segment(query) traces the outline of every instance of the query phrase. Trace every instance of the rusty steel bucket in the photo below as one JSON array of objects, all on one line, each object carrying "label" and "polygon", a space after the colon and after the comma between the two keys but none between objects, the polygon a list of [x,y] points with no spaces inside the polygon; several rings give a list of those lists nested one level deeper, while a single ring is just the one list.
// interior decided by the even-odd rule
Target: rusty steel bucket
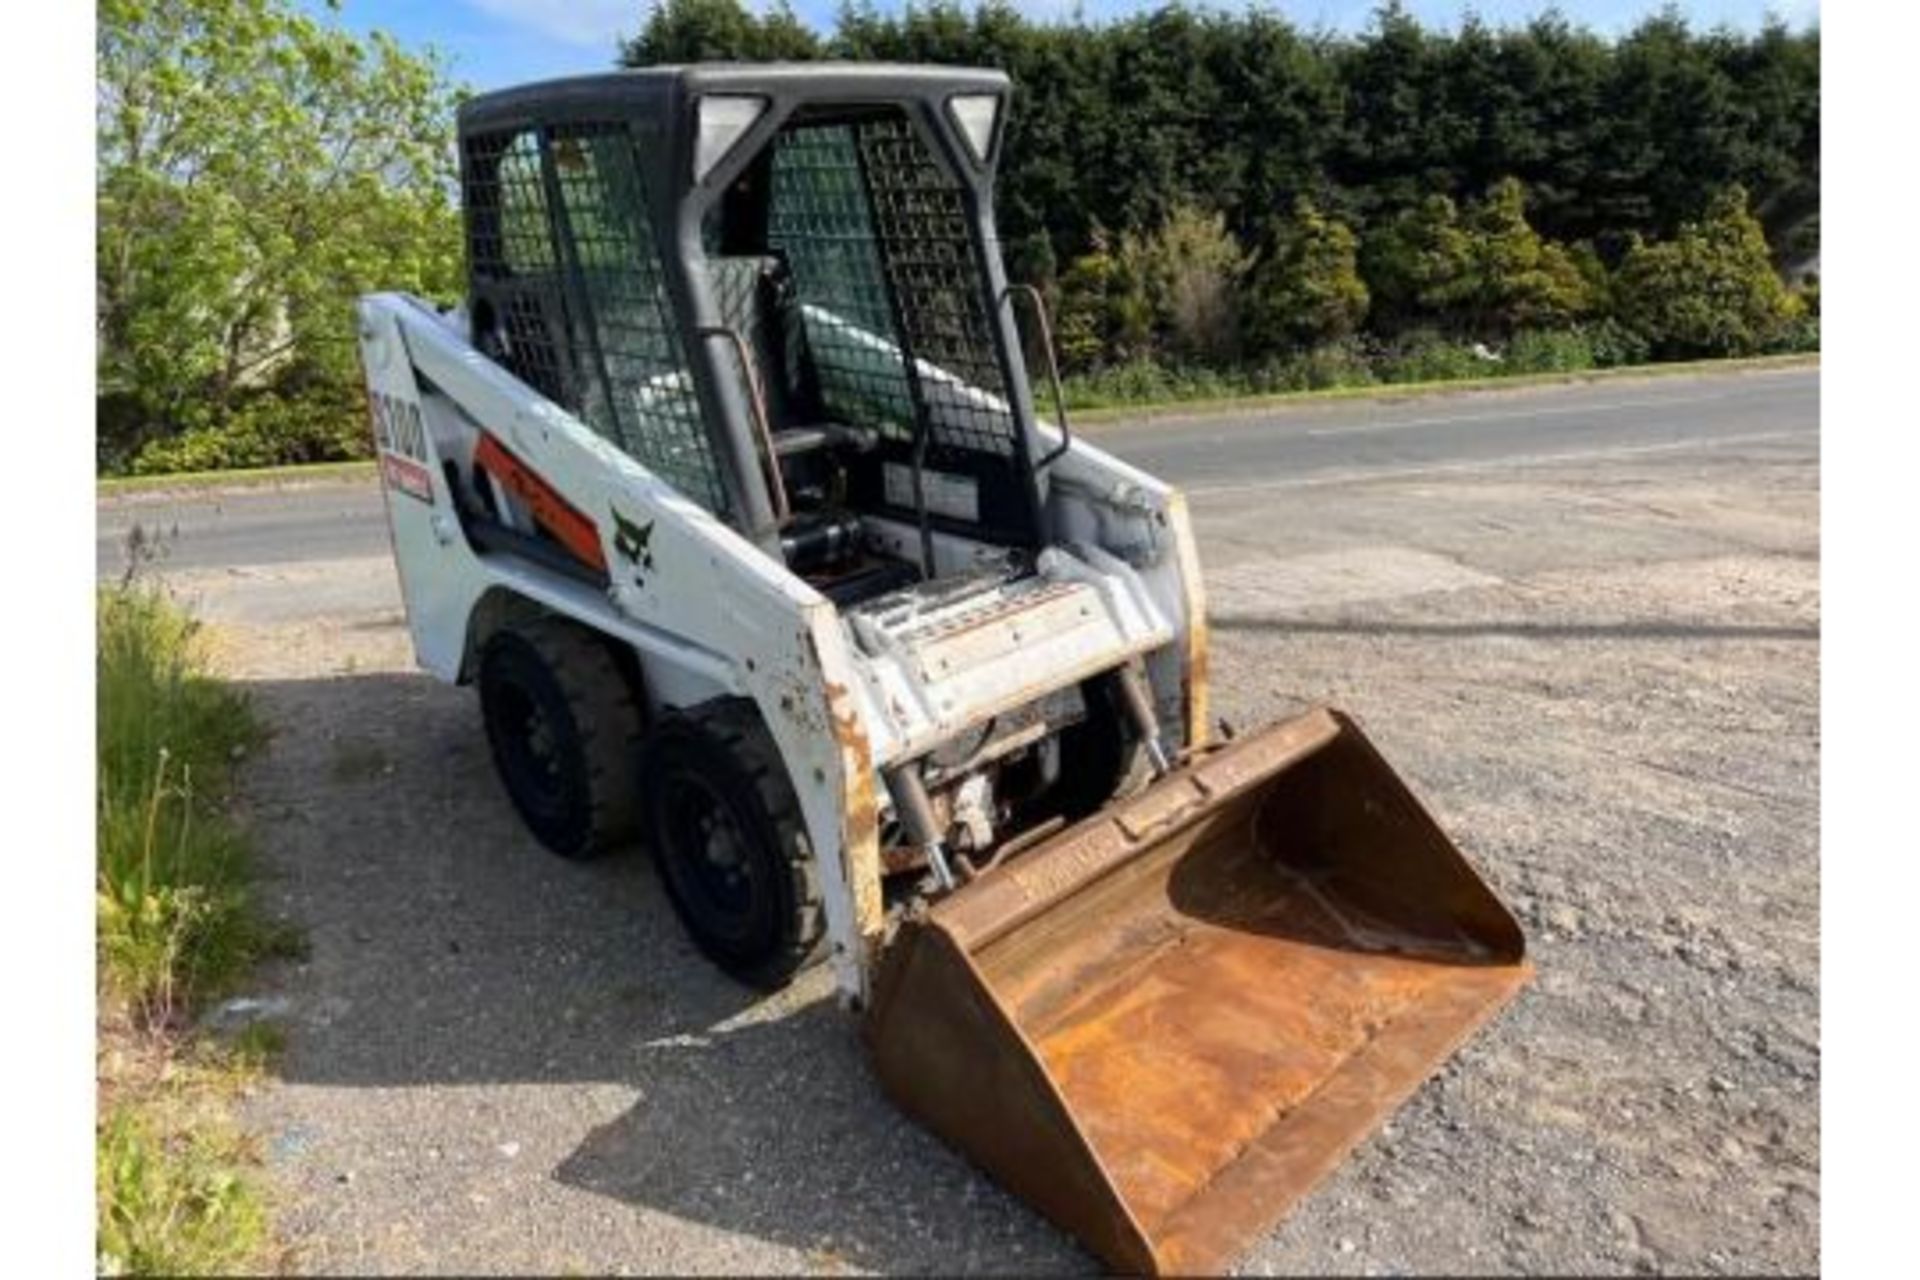
[{"label": "rusty steel bucket", "polygon": [[1119,1270],[1138,1273],[1217,1273],[1277,1220],[1529,979],[1520,927],[1348,717],[1323,708],[1237,740],[991,871],[903,925],[882,959],[865,1028],[878,1075],[893,1100]]}]

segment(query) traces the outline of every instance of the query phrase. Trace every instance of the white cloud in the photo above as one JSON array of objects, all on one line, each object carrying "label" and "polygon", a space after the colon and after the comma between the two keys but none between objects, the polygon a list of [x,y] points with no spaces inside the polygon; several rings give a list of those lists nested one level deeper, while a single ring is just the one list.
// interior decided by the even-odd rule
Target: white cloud
[{"label": "white cloud", "polygon": [[639,0],[465,0],[472,6],[493,15],[522,25],[550,38],[574,45],[608,48],[619,39],[636,33],[646,15],[646,5]]}]

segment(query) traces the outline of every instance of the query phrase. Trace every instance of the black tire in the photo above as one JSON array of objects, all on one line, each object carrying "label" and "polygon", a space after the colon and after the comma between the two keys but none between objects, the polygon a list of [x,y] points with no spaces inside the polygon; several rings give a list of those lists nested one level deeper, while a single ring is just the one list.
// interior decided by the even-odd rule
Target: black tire
[{"label": "black tire", "polygon": [[791,783],[777,748],[750,699],[724,699],[665,719],[651,736],[646,753],[646,806],[654,854],[671,901],[697,947],[719,967],[743,983],[770,990],[784,986],[814,953],[825,930],[815,860]]},{"label": "black tire", "polygon": [[638,761],[644,720],[632,687],[622,675],[605,640],[585,628],[560,618],[544,618],[494,632],[482,651],[477,682],[488,740],[496,770],[518,814],[547,849],[572,861],[592,858],[631,842],[638,830]]},{"label": "black tire", "polygon": [[1080,687],[1086,710],[1084,718],[1060,732],[1060,776],[1043,798],[1043,805],[1074,823],[1096,812],[1117,796],[1134,789],[1146,776],[1146,749],[1126,712],[1116,676],[1107,674],[1084,681]]}]

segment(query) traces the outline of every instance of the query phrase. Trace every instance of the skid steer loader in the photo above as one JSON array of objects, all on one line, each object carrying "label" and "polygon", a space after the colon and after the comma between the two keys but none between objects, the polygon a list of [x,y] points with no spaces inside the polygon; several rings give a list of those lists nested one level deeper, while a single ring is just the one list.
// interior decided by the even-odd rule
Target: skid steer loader
[{"label": "skid steer loader", "polygon": [[[1325,709],[1229,740],[1209,740],[1206,617],[1194,542],[1180,494],[1069,433],[1039,295],[1006,282],[990,202],[1010,93],[1002,74],[953,68],[827,65],[667,68],[568,79],[475,97],[458,116],[470,296],[446,313],[400,293],[365,297],[358,326],[392,539],[418,659],[436,677],[474,684],[504,790],[538,841],[565,858],[586,858],[644,837],[684,926],[711,960],[746,982],[773,988],[823,952],[894,1100],[1120,1270],[1192,1273],[1225,1267],[1527,980],[1518,926],[1347,716]],[[1054,391],[1051,422],[1036,414],[1017,311]]]}]

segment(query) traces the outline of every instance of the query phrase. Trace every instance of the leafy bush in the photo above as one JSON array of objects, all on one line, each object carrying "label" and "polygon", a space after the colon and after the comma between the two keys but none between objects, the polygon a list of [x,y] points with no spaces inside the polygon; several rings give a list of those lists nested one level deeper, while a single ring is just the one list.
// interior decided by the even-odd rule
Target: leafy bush
[{"label": "leafy bush", "polygon": [[1793,288],[1793,296],[1797,301],[1800,311],[1806,315],[1816,318],[1820,315],[1820,282],[1818,276],[1810,276]]},{"label": "leafy bush", "polygon": [[1496,184],[1462,213],[1448,197],[1433,194],[1397,215],[1370,236],[1365,255],[1369,283],[1382,301],[1389,325],[1439,322],[1452,330],[1491,339],[1529,327],[1554,327],[1592,312],[1603,303],[1604,267],[1589,253],[1579,255],[1537,233],[1525,217],[1526,194],[1519,181],[1509,178]]},{"label": "leafy bush", "polygon": [[1326,344],[1270,362],[1256,371],[1255,380],[1260,392],[1283,392],[1321,390],[1372,385],[1378,380],[1374,366],[1375,355],[1356,339],[1343,342]]},{"label": "leafy bush", "polygon": [[1510,177],[1496,184],[1484,199],[1470,208],[1465,224],[1471,265],[1473,328],[1484,334],[1505,334],[1525,327],[1562,325],[1593,310],[1599,300],[1580,264],[1565,247],[1541,237],[1525,218],[1525,196],[1521,184]]},{"label": "leafy bush", "polygon": [[1430,195],[1378,227],[1365,239],[1361,259],[1367,284],[1389,330],[1420,320],[1458,322],[1472,305],[1476,291],[1473,246],[1461,223],[1455,202],[1443,194]]},{"label": "leafy bush", "polygon": [[333,461],[369,456],[371,443],[361,390],[356,382],[314,381],[303,387],[294,384],[253,394],[219,422],[191,428],[179,434],[152,439],[143,445],[125,469],[136,475],[162,474]]},{"label": "leafy bush", "polygon": [[1504,352],[1504,371],[1513,374],[1585,371],[1595,367],[1596,361],[1592,339],[1584,329],[1562,329],[1558,330],[1526,330],[1516,334]]},{"label": "leafy bush", "polygon": [[1239,285],[1250,261],[1220,215],[1182,203],[1152,232],[1126,231],[1113,245],[1096,229],[1092,251],[1074,260],[1059,281],[1059,349],[1067,368],[1085,372],[1111,362],[1122,364],[1164,357],[1183,364],[1227,362],[1237,356],[1240,334]]},{"label": "leafy bush", "polygon": [[1675,239],[1654,243],[1633,241],[1618,271],[1615,293],[1619,317],[1646,339],[1657,356],[1677,358],[1749,355],[1777,347],[1796,314],[1794,299],[1774,269],[1762,227],[1748,210],[1745,189],[1735,185],[1715,194],[1702,220],[1684,224]]},{"label": "leafy bush", "polygon": [[1168,365],[1149,359],[1135,359],[1119,365],[1067,377],[1062,384],[1069,408],[1089,409],[1112,406],[1216,398],[1249,393],[1251,389],[1245,376],[1203,367]]},{"label": "leafy bush", "polygon": [[1248,279],[1242,305],[1249,348],[1267,353],[1344,341],[1353,335],[1366,317],[1370,294],[1357,271],[1358,238],[1347,224],[1325,216],[1304,197],[1296,202],[1291,216],[1270,232],[1268,251]]},{"label": "leafy bush", "polygon": [[1220,213],[1185,203],[1176,205],[1163,223],[1133,248],[1153,309],[1159,342],[1178,359],[1226,361],[1237,355],[1239,338],[1238,285],[1250,261]]},{"label": "leafy bush", "polygon": [[1651,359],[1652,349],[1645,336],[1609,315],[1586,326],[1584,330],[1593,358],[1595,367],[1606,368],[1645,364]]},{"label": "leafy bush", "polygon": [[[1096,228],[1091,251],[1073,260],[1059,277],[1055,321],[1057,351],[1065,367],[1073,371],[1098,368],[1118,353],[1123,357],[1135,346],[1144,346],[1151,333],[1144,297],[1134,297],[1139,289],[1110,247],[1105,233]],[[1129,309],[1136,313],[1128,324]],[[1134,353],[1144,358],[1144,351]]]},{"label": "leafy bush", "polygon": [[1817,276],[1808,278],[1792,288],[1788,303],[1788,317],[1772,345],[1774,350],[1783,353],[1817,352],[1820,348],[1820,285]]},{"label": "leafy bush", "polygon": [[1420,330],[1406,335],[1377,362],[1381,380],[1390,383],[1441,381],[1491,376],[1504,372],[1502,362],[1479,354],[1472,344],[1450,339],[1432,330]]},{"label": "leafy bush", "polygon": [[1820,318],[1817,312],[1811,313],[1801,311],[1784,324],[1771,345],[1772,350],[1781,353],[1804,353],[1820,351]]}]

